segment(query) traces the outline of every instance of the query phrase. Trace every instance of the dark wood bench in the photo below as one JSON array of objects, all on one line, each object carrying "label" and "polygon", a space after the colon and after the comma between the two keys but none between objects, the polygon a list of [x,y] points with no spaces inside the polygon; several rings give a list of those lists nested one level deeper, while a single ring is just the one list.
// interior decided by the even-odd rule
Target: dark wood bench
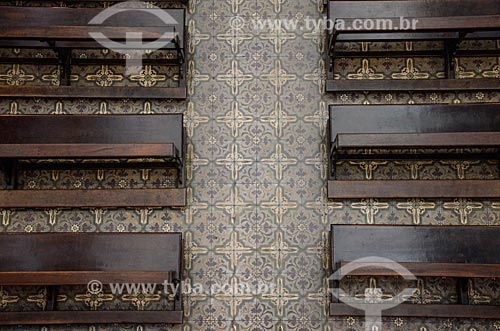
[{"label": "dark wood bench", "polygon": [[[468,278],[500,278],[500,255],[497,250],[500,245],[500,227],[451,226],[371,226],[331,225],[331,272],[335,273],[349,263],[354,267],[349,276],[395,276],[442,277],[457,278],[458,304],[403,304],[383,311],[383,316],[455,318],[473,318],[496,319],[500,316],[500,306],[470,305],[468,282]],[[333,295],[330,307],[330,316],[364,316],[365,312],[338,301]],[[405,267],[411,273],[402,275],[392,270],[393,264],[374,261],[354,262],[360,258],[377,257],[391,260]],[[330,285],[334,292],[338,288],[339,282],[332,278]],[[342,279],[348,274],[339,274]]]},{"label": "dark wood bench", "polygon": [[[18,171],[24,169],[75,169],[134,168],[177,168],[180,180],[183,174],[184,146],[183,114],[165,114],[163,115],[0,115],[0,158],[9,190],[0,190],[0,208],[87,207],[161,207],[165,206],[182,207],[186,205],[186,190],[181,188],[166,188],[143,189],[83,190],[19,190],[17,180]],[[108,162],[118,159],[122,162]],[[63,161],[71,158],[71,163]]]},{"label": "dark wood bench", "polygon": [[0,286],[47,286],[46,308],[42,311],[24,312],[0,312],[0,325],[67,324],[124,323],[182,323],[183,319],[181,286],[175,294],[171,291],[175,286],[168,285],[167,295],[174,296],[173,310],[157,311],[62,311],[57,309],[58,286],[67,286],[85,285],[96,280],[103,284],[103,292],[110,293],[109,284],[158,284],[155,290],[164,292],[162,284],[178,284],[182,276],[182,233],[122,233],[118,234],[106,233],[42,233],[36,234],[2,233],[0,237]]},{"label": "dark wood bench", "polygon": [[[465,39],[500,39],[500,3],[495,0],[435,0],[425,1],[421,0],[387,1],[343,1],[333,0],[328,2],[328,15],[330,22],[338,23],[329,33],[329,76],[326,90],[331,92],[348,91],[380,91],[401,90],[405,91],[464,90],[495,90],[500,88],[498,79],[488,79],[485,83],[477,79],[455,79],[455,57],[500,56],[500,50],[459,50],[458,45]],[[409,82],[404,80],[370,81],[333,80],[334,74],[334,63],[337,58],[354,57],[407,57],[410,56],[441,57],[445,59],[445,70],[448,80],[416,80]],[[339,50],[336,43],[351,42],[421,41],[423,40],[437,40],[444,41],[445,46],[443,50],[417,51],[352,52]],[[401,17],[410,20],[418,20],[414,30],[399,26]],[[364,22],[369,21],[374,23],[365,26]]]},{"label": "dark wood bench", "polygon": [[[185,99],[187,94],[185,81],[186,65],[185,56],[186,34],[184,9],[153,9],[147,13],[136,10],[125,11],[109,18],[100,25],[90,25],[90,21],[105,9],[91,8],[16,7],[2,6],[0,13],[0,48],[45,48],[54,50],[57,58],[17,58],[0,57],[0,63],[25,63],[47,65],[61,65],[60,86],[39,87],[17,86],[4,86],[0,88],[0,96],[17,97],[58,97],[73,98],[77,97],[108,98],[162,98]],[[137,42],[146,46],[151,41],[160,41],[165,44],[161,49],[171,51],[176,54],[174,58],[159,57],[142,60],[144,65],[168,66],[178,66],[180,71],[178,87],[159,87],[137,88],[133,91],[130,87],[114,86],[103,88],[90,88],[70,85],[71,68],[75,65],[125,65],[124,58],[73,58],[72,49],[99,49],[106,48],[91,37],[91,32],[98,32],[121,45],[122,50],[132,46],[125,46],[126,32],[141,32],[142,36]],[[166,23],[153,13],[168,13],[170,22]]]},{"label": "dark wood bench", "polygon": [[[470,104],[468,105],[398,105],[330,106],[329,134],[331,171],[328,194],[329,198],[362,198],[366,197],[399,198],[409,197],[450,198],[465,197],[492,198],[500,196],[500,180],[448,180],[444,181],[434,180],[354,181],[336,180],[336,162],[344,160],[366,160],[455,159],[498,159],[500,143],[500,104]],[[414,149],[434,150],[439,149],[451,149],[449,153],[407,153]],[[457,153],[453,151],[461,148],[477,148],[484,151],[483,153]],[[353,151],[376,150],[388,150],[390,152],[381,154],[353,153]],[[390,153],[392,149],[400,152]]]}]

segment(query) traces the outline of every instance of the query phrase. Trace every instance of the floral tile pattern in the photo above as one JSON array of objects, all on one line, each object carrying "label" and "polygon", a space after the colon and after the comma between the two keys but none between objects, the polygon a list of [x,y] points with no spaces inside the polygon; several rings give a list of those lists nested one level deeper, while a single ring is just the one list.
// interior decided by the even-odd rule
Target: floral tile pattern
[{"label": "floral tile pattern", "polygon": [[[236,330],[255,331],[366,330],[363,319],[349,317],[338,319],[328,318],[328,233],[330,224],[500,225],[500,201],[446,200],[380,200],[326,201],[327,162],[326,129],[329,104],[404,104],[500,102],[500,93],[491,91],[463,92],[325,93],[324,33],[306,28],[308,20],[318,21],[324,17],[323,0],[190,0],[188,7],[188,85],[189,99],[186,103],[169,100],[73,100],[1,98],[0,105],[1,114],[121,114],[184,113],[187,136],[187,181],[189,206],[185,209],[0,210],[0,232],[158,232],[183,231],[185,243],[185,324],[181,326],[157,325],[126,325],[0,327],[1,330],[163,331],[170,330],[195,331]],[[496,178],[500,177],[498,161],[368,162],[345,162],[338,167],[337,176],[352,179],[465,179]],[[177,172],[138,169],[98,171],[25,171],[19,177],[23,188],[84,188],[151,187],[175,185]],[[335,66],[336,79],[434,79],[443,77],[443,63],[435,58],[408,58],[340,59]],[[111,66],[82,67],[72,73],[72,84],[86,86],[175,86],[179,74],[174,68],[146,66],[141,73],[127,78],[123,68]],[[58,306],[65,309],[128,309],[132,310],[167,309],[171,303],[166,296],[93,296],[80,288],[65,288],[58,297]],[[384,319],[384,329],[421,331],[442,330],[489,331],[500,330],[500,320]],[[0,64],[0,85],[58,85],[59,67],[48,65]],[[0,287],[0,311],[29,311],[44,309],[46,292],[44,288]],[[414,303],[456,303],[454,280],[429,278],[417,280],[418,293],[408,300]],[[456,70],[460,78],[499,78],[500,58],[458,59]],[[378,286],[388,295],[396,294],[405,285],[399,278],[348,278],[341,284],[345,291],[361,297],[367,287]],[[470,283],[473,304],[499,304],[499,280],[477,279]],[[435,43],[349,44],[342,46],[350,50],[398,50],[440,48],[441,44]],[[19,58],[33,53],[38,57],[55,57],[50,51],[20,50],[0,50],[1,54]],[[61,1],[1,1],[1,5],[66,5]],[[77,56],[113,57],[117,55],[104,51],[76,51]],[[500,49],[500,43],[485,42],[480,46],[486,49]],[[107,3],[89,2],[86,6],[105,7]],[[175,7],[152,1],[154,5]],[[295,27],[283,23],[296,22]],[[0,185],[6,186],[0,175]],[[272,25],[257,26],[259,22]]]}]

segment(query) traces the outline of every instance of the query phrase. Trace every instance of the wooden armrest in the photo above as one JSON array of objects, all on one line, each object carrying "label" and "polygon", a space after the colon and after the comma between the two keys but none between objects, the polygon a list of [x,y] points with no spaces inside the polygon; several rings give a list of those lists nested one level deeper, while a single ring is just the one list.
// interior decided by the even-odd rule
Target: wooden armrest
[{"label": "wooden armrest", "polygon": [[140,283],[163,284],[164,282],[171,283],[173,279],[173,272],[151,271],[118,271],[114,272],[102,271],[41,271],[39,272],[0,272],[0,285],[21,286],[34,286],[38,285],[42,286],[73,285],[85,285],[91,281],[96,280],[100,282],[104,285],[113,283],[118,284],[133,283],[137,284]]},{"label": "wooden armrest", "polygon": [[[339,264],[343,267],[350,263],[355,269],[348,275],[359,276],[409,276],[434,277],[450,277],[473,278],[493,278],[500,277],[500,265],[492,264],[469,264],[447,263],[372,263],[342,262]],[[407,269],[410,273],[400,273],[393,271],[393,267],[399,270],[400,265]]]},{"label": "wooden armrest", "polygon": [[[500,314],[500,306],[470,305],[456,305],[434,304],[402,304],[392,308],[381,311],[383,316],[394,317],[419,317],[452,318],[470,318],[497,319]],[[330,316],[365,316],[367,312],[352,307],[346,304],[340,303],[332,303],[330,306]]]},{"label": "wooden armrest", "polygon": [[0,313],[0,325],[53,325],[76,324],[102,324],[125,323],[145,323],[149,324],[153,323],[162,324],[182,324],[183,320],[183,310],[176,310],[174,311],[65,311],[21,312],[4,312]]},{"label": "wooden armrest", "polygon": [[[345,23],[337,26],[335,31],[339,33],[348,33],[352,34],[361,33],[376,33],[385,32],[383,33],[420,32],[451,31],[462,30],[478,31],[485,30],[496,30],[500,29],[500,15],[478,15],[474,16],[460,16],[438,17],[411,17],[405,18],[410,21],[418,19],[415,30],[388,29],[382,23],[378,28],[376,24],[370,29],[362,25],[359,29],[353,29],[360,20],[372,20],[374,19],[351,18],[337,18]],[[390,21],[394,28],[399,27],[401,18],[377,18],[388,23]]]},{"label": "wooden armrest", "polygon": [[349,80],[345,79],[337,80],[328,80],[326,84],[327,92],[363,91],[433,91],[437,90],[442,91],[465,91],[500,90],[500,84],[497,78],[483,78],[481,79],[429,79],[409,80],[397,79],[375,80]]},{"label": "wooden armrest", "polygon": [[111,208],[118,207],[130,208],[139,207],[186,207],[186,189],[109,189],[103,190],[99,189],[93,190],[0,190],[0,208],[80,208],[107,207]]},{"label": "wooden armrest", "polygon": [[40,158],[165,158],[177,156],[177,151],[173,143],[161,144],[82,144],[78,143],[74,144],[62,144],[0,144],[0,158],[15,158],[19,159]]},{"label": "wooden armrest", "polygon": [[163,99],[167,98],[176,99],[185,99],[187,96],[186,88],[176,88],[178,87],[169,88],[165,87],[141,88],[126,86],[113,86],[104,88],[92,86],[87,87],[83,86],[0,86],[0,96],[5,97],[30,98],[66,98],[70,99],[81,98],[91,98],[96,99],[100,98],[109,99]]},{"label": "wooden armrest", "polygon": [[330,180],[328,183],[328,198],[333,199],[352,199],[375,198],[385,198],[389,199],[394,198],[498,198],[500,195],[500,180]]},{"label": "wooden armrest", "polygon": [[335,146],[340,149],[372,148],[428,148],[451,147],[495,147],[500,146],[500,132],[454,132],[452,133],[397,133],[385,134],[381,133],[373,134],[348,134],[346,133],[338,134],[335,140]]},{"label": "wooden armrest", "polygon": [[54,26],[46,27],[4,26],[0,27],[0,38],[5,39],[47,40],[53,39],[60,40],[93,40],[89,33],[103,33],[107,38],[115,40],[125,40],[126,37],[125,32],[130,31],[143,34],[137,41],[150,40],[160,40],[163,42],[172,41],[175,36],[175,32],[170,31],[166,31],[166,27],[140,27],[96,26]]}]

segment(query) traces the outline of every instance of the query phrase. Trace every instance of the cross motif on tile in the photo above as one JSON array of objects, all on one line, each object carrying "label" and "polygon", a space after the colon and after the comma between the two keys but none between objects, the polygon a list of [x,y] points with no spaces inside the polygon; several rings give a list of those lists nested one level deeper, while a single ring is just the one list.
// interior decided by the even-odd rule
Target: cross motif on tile
[{"label": "cross motif on tile", "polygon": [[100,225],[102,223],[103,217],[106,211],[106,209],[98,208],[93,208],[95,209],[90,209],[90,213],[94,215],[94,222],[96,225]]},{"label": "cross motif on tile", "polygon": [[470,78],[474,78],[476,75],[477,74],[473,71],[466,71],[466,69],[464,67],[460,66],[460,58],[457,58],[456,61],[456,74],[457,78],[462,79]]},{"label": "cross motif on tile", "polygon": [[410,170],[411,175],[411,179],[418,179],[419,177],[420,171],[423,167],[428,165],[432,165],[434,163],[431,161],[416,161],[408,163],[409,162],[404,162],[396,161],[395,163],[399,165],[404,165],[405,167],[406,168]]},{"label": "cross motif on tile", "polygon": [[[35,303],[36,305],[44,310],[45,310],[47,302],[46,300],[47,296],[47,292],[46,287],[42,288],[38,293],[28,295],[26,301],[31,303]],[[55,299],[58,301],[60,300]]]},{"label": "cross motif on tile", "polygon": [[231,5],[232,13],[234,14],[238,13],[239,9],[239,6],[246,0],[226,0],[227,3]]},{"label": "cross motif on tile", "polygon": [[145,101],[143,105],[143,111],[142,109],[141,114],[154,114],[154,111],[152,109],[152,105],[150,101],[148,100],[149,101]]},{"label": "cross motif on tile", "polygon": [[94,74],[90,74],[86,76],[86,80],[96,82],[97,85],[103,87],[112,86],[114,82],[118,82],[123,80],[123,76],[115,74],[109,67],[108,65],[102,65],[100,69]]},{"label": "cross motif on tile", "polygon": [[297,116],[292,115],[288,115],[282,108],[282,104],[279,100],[275,104],[274,110],[271,115],[261,116],[260,120],[264,123],[268,123],[275,129],[275,133],[277,137],[281,137],[283,133],[283,128],[288,124],[297,122]]},{"label": "cross motif on tile", "polygon": [[329,216],[334,210],[338,210],[343,209],[344,205],[342,202],[329,201],[324,196],[320,196],[313,202],[306,202],[305,206],[307,210],[308,209],[312,209],[318,212],[321,216],[321,220],[323,224],[329,224]]},{"label": "cross motif on tile", "polygon": [[281,180],[283,177],[283,173],[286,168],[291,165],[297,165],[297,159],[288,159],[288,156],[282,152],[282,145],[278,143],[275,148],[275,153],[272,154],[269,159],[262,159],[261,162],[268,165],[275,171],[275,175],[277,180]]},{"label": "cross motif on tile", "polygon": [[186,74],[187,78],[187,85],[188,93],[192,96],[195,92],[195,87],[199,85],[202,82],[206,82],[210,80],[210,76],[205,74],[201,74],[195,67],[195,62],[191,60],[188,63],[188,69]]},{"label": "cross motif on tile", "polygon": [[233,224],[236,218],[236,212],[238,208],[247,208],[251,206],[251,204],[240,199],[238,192],[238,188],[237,186],[233,186],[231,190],[231,195],[229,201],[225,202],[219,202],[215,204],[216,208],[224,210],[227,213],[231,216],[231,220]]},{"label": "cross motif on tile", "polygon": [[230,312],[231,316],[236,316],[238,307],[244,301],[253,300],[253,295],[249,293],[245,293],[239,286],[237,278],[238,277],[232,276],[230,282],[231,286],[229,290],[225,293],[219,293],[214,296],[217,300],[228,301],[230,302]]},{"label": "cross motif on tile", "polygon": [[62,210],[58,209],[50,209],[48,210],[44,210],[44,213],[49,216],[49,224],[53,226],[54,225],[57,223],[57,216],[61,214],[62,212]]},{"label": "cross motif on tile", "polygon": [[254,120],[252,116],[244,115],[239,109],[239,102],[232,102],[231,111],[226,114],[227,115],[217,117],[216,120],[219,123],[224,123],[227,127],[231,129],[232,136],[236,138],[239,137],[239,129],[246,123],[250,123]]},{"label": "cross motif on tile", "polygon": [[324,143],[320,144],[320,152],[316,154],[316,157],[312,158],[307,158],[305,161],[306,165],[312,165],[319,170],[321,175],[321,179],[326,180],[328,177],[328,167],[327,163],[328,157],[328,151],[327,144]]},{"label": "cross motif on tile", "polygon": [[317,85],[319,89],[319,93],[322,94],[324,93],[326,86],[327,73],[326,72],[324,60],[320,59],[322,60],[319,60],[318,68],[313,71],[312,73],[304,75],[304,79],[307,81],[311,81],[316,85]]},{"label": "cross motif on tile", "polygon": [[457,199],[452,202],[447,202],[443,204],[443,209],[451,209],[455,213],[459,215],[461,224],[466,225],[468,222],[468,216],[475,210],[481,209],[483,206],[483,204],[478,202],[474,202],[468,199]]},{"label": "cross motif on tile", "polygon": [[376,280],[374,277],[370,278],[370,286],[369,288],[365,288],[365,292],[362,294],[356,294],[354,298],[362,300],[365,303],[382,303],[387,300],[393,299],[393,295],[383,294],[382,289],[377,287]]},{"label": "cross motif on tile", "polygon": [[231,69],[225,74],[217,75],[216,80],[224,82],[231,87],[231,94],[237,96],[239,93],[239,88],[245,81],[249,81],[253,79],[253,75],[249,74],[245,74],[239,69],[238,65],[238,61],[233,60],[231,65]]},{"label": "cross motif on tile", "polygon": [[233,143],[231,147],[231,152],[227,155],[225,159],[220,159],[216,160],[216,164],[225,166],[229,170],[231,171],[232,176],[232,180],[235,181],[238,179],[238,174],[241,169],[245,166],[250,165],[255,161],[244,157],[239,153],[239,147],[237,144]]},{"label": "cross motif on tile", "polygon": [[192,137],[194,133],[194,129],[198,127],[200,124],[204,123],[208,123],[210,118],[207,116],[200,115],[195,109],[195,105],[192,101],[188,102],[188,103],[184,118],[184,126],[185,126],[188,137]]},{"label": "cross motif on tile", "polygon": [[192,19],[191,19],[188,24],[188,33],[190,37],[189,39],[188,46],[189,53],[194,54],[195,54],[196,48],[197,45],[204,41],[210,40],[210,34],[206,34],[202,33],[197,29],[196,28],[196,21]]},{"label": "cross motif on tile", "polygon": [[426,73],[420,73],[419,69],[415,67],[413,59],[409,58],[410,59],[407,59],[406,67],[403,68],[400,73],[394,73],[390,76],[394,79],[404,79],[408,80],[421,79],[428,79],[430,74]]},{"label": "cross motif on tile", "polygon": [[153,70],[151,65],[146,65],[139,73],[135,75],[131,75],[129,79],[134,82],[139,82],[139,86],[140,85],[144,87],[150,87],[154,86],[159,82],[167,81],[166,80],[167,76],[159,74],[158,75],[157,71]]},{"label": "cross motif on tile", "polygon": [[377,80],[384,79],[384,75],[382,74],[376,74],[374,70],[370,68],[370,64],[368,60],[369,59],[363,59],[362,62],[362,68],[358,70],[356,74],[349,74],[347,75],[347,79],[366,79]]},{"label": "cross motif on tile", "polygon": [[28,75],[25,71],[21,69],[19,64],[13,64],[12,68],[8,70],[5,74],[0,74],[0,81],[4,81],[7,85],[22,85],[26,82],[35,80],[35,76],[33,75]]},{"label": "cross motif on tile", "polygon": [[287,84],[288,81],[296,80],[296,74],[289,74],[282,68],[282,64],[280,60],[276,60],[275,64],[275,68],[271,70],[268,74],[262,74],[261,79],[265,81],[269,81],[271,85],[275,86],[275,92],[277,95],[281,95],[283,86]]},{"label": "cross motif on tile", "polygon": [[449,165],[452,169],[456,170],[458,179],[465,179],[465,174],[466,170],[470,168],[472,165],[476,165],[480,164],[480,161],[458,161],[452,160],[454,161],[441,161],[440,163],[444,165]]},{"label": "cross motif on tile", "polygon": [[192,233],[188,231],[188,232],[185,233],[184,248],[184,254],[185,268],[189,270],[191,269],[192,264],[192,260],[201,254],[207,254],[208,250],[208,248],[198,246],[198,244],[194,243],[192,239]]},{"label": "cross motif on tile", "polygon": [[373,171],[377,169],[380,165],[385,165],[389,162],[385,161],[370,161],[366,162],[362,161],[361,162],[355,161],[350,161],[349,163],[357,166],[363,170],[365,171],[365,179],[369,180],[374,178],[373,177]]},{"label": "cross motif on tile", "polygon": [[201,157],[195,153],[194,152],[193,144],[188,143],[186,150],[186,178],[190,181],[193,177],[193,171],[197,169],[201,166],[206,166],[209,164],[209,160]]},{"label": "cross motif on tile", "polygon": [[434,209],[436,206],[436,204],[432,202],[426,202],[421,199],[410,199],[406,202],[402,203],[397,203],[396,206],[398,208],[405,209],[412,216],[414,224],[421,224],[421,216],[429,209]]},{"label": "cross motif on tile", "polygon": [[277,285],[271,293],[262,295],[263,299],[270,300],[277,308],[278,316],[283,316],[284,310],[285,305],[291,301],[300,299],[298,294],[290,294],[290,291],[284,287],[283,283],[283,278],[279,277],[277,280]]},{"label": "cross motif on tile", "polygon": [[[484,295],[482,295],[474,288],[473,283],[471,279],[469,279],[468,282],[470,303],[474,305],[483,304],[490,304],[493,299],[492,296]],[[491,279],[492,283],[493,282],[497,281],[495,279]]]},{"label": "cross motif on tile", "polygon": [[483,72],[483,76],[487,78],[500,78],[500,57],[498,57],[497,60],[498,64],[493,67],[492,70]]},{"label": "cross motif on tile", "polygon": [[329,307],[330,297],[331,297],[329,289],[330,287],[329,283],[329,279],[325,277],[323,280],[323,285],[317,292],[313,293],[308,293],[307,295],[307,299],[316,301],[317,302],[323,307],[324,307],[324,315],[327,316],[329,315]]},{"label": "cross motif on tile", "polygon": [[20,298],[17,296],[10,296],[5,290],[4,292],[3,286],[0,286],[0,308],[4,308],[9,304],[18,302]]},{"label": "cross motif on tile", "polygon": [[263,253],[270,254],[276,258],[277,266],[276,266],[279,270],[283,266],[284,258],[290,253],[295,253],[299,250],[295,247],[290,247],[283,238],[283,234],[280,230],[276,236],[275,242],[270,246],[262,247],[261,249]]},{"label": "cross motif on tile", "polygon": [[297,202],[290,202],[283,194],[282,187],[277,187],[274,197],[270,201],[266,202],[262,202],[261,206],[266,209],[270,209],[276,217],[276,223],[281,224],[283,220],[284,215],[286,214],[289,209],[293,209],[297,208]]},{"label": "cross motif on tile", "polygon": [[431,303],[437,304],[441,303],[441,302],[443,298],[440,296],[436,295],[432,295],[430,291],[426,289],[425,288],[424,282],[422,279],[418,279],[417,282],[417,289],[411,297],[403,298],[414,304],[433,304]]},{"label": "cross motif on tile", "polygon": [[273,29],[268,32],[262,33],[259,37],[264,40],[268,40],[270,43],[274,45],[275,49],[275,53],[281,53],[282,49],[282,45],[286,43],[288,40],[292,40],[296,38],[296,36],[294,33],[286,32],[286,30],[279,25],[276,25]]},{"label": "cross motif on tile", "polygon": [[281,11],[281,5],[285,3],[288,0],[268,0],[270,3],[274,5],[274,9],[275,13],[280,13]]},{"label": "cross motif on tile", "polygon": [[208,165],[209,163],[208,159],[201,158],[199,155],[194,152],[193,148],[193,144],[188,144],[186,148],[186,178],[189,180],[193,179],[193,170],[199,169],[197,168],[199,167]]},{"label": "cross motif on tile", "polygon": [[9,112],[8,114],[14,115],[20,113],[18,112],[19,106],[19,105],[17,101],[13,101],[10,103]]},{"label": "cross motif on tile", "polygon": [[61,70],[57,69],[51,72],[53,73],[50,74],[46,74],[42,75],[42,81],[46,82],[50,82],[51,85],[55,86],[59,86],[60,84],[60,71]]},{"label": "cross motif on tile", "polygon": [[159,294],[139,293],[134,293],[132,294],[126,294],[122,296],[122,300],[125,302],[131,302],[133,306],[137,307],[138,311],[143,311],[145,307],[149,305],[152,302],[160,301],[161,297]]},{"label": "cross motif on tile", "polygon": [[136,209],[135,212],[139,215],[140,221],[138,222],[143,225],[148,223],[149,221],[149,217],[154,211],[154,209],[150,208],[142,208],[140,209]]},{"label": "cross motif on tile", "polygon": [[8,226],[10,222],[10,217],[13,213],[13,211],[8,209],[1,209],[0,213],[2,218],[2,225],[4,226]]},{"label": "cross motif on tile", "polygon": [[253,39],[253,34],[245,33],[244,29],[236,24],[230,24],[230,29],[225,33],[221,34],[217,34],[216,38],[217,40],[226,41],[231,47],[233,54],[237,54],[239,50],[239,46],[246,40],[250,40]]},{"label": "cross motif on tile", "polygon": [[[187,291],[189,292],[183,294],[182,299],[183,297],[183,302],[184,304],[186,317],[190,316],[191,308],[192,306],[196,304],[196,302],[205,300],[207,299],[207,295],[202,291]],[[192,289],[196,287],[192,285],[192,282],[190,278],[185,278],[184,283],[186,287],[186,288],[190,288]]]},{"label": "cross motif on tile", "polygon": [[381,210],[385,210],[389,208],[389,203],[381,203],[376,199],[362,199],[361,202],[352,203],[351,208],[360,210],[362,214],[366,215],[366,220],[367,224],[374,224],[374,216]]},{"label": "cross motif on tile", "polygon": [[326,130],[327,124],[329,120],[329,111],[327,105],[324,101],[321,101],[319,105],[319,109],[312,114],[314,115],[310,115],[304,116],[304,121],[308,123],[312,123],[320,128],[321,132],[323,132]]},{"label": "cross motif on tile", "polygon": [[224,254],[229,258],[231,265],[232,270],[237,268],[238,261],[244,254],[248,254],[252,253],[252,249],[244,246],[243,244],[238,241],[238,232],[232,232],[230,242],[223,247],[216,248],[216,253]]},{"label": "cross motif on tile", "polygon": [[307,32],[303,34],[303,38],[307,40],[310,40],[317,45],[317,48],[320,53],[323,53],[325,46],[326,37],[323,29],[319,29],[319,31],[315,29],[311,32]]},{"label": "cross motif on tile", "polygon": [[311,247],[307,248],[307,252],[312,254],[316,254],[320,256],[321,257],[323,269],[327,271],[329,270],[330,251],[329,238],[329,232],[323,231],[321,235],[322,239],[320,243],[315,247]]},{"label": "cross motif on tile", "polygon": [[101,292],[100,293],[92,294],[93,293],[79,294],[75,295],[75,301],[79,302],[83,302],[86,304],[85,305],[89,306],[92,311],[96,311],[98,307],[100,307],[104,302],[108,302],[113,300],[114,296],[111,294],[105,294]]}]

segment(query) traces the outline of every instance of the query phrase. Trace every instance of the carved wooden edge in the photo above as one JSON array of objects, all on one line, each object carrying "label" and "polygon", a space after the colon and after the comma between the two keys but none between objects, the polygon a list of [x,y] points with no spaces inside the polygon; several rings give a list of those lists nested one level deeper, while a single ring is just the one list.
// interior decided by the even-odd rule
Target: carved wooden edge
[{"label": "carved wooden edge", "polygon": [[344,133],[338,134],[334,142],[334,146],[338,149],[389,148],[400,148],[404,149],[411,148],[429,148],[484,147],[496,147],[500,146],[500,132],[443,132],[441,133],[378,133],[370,134],[358,133],[354,134]]},{"label": "carved wooden edge", "polygon": [[479,79],[438,79],[404,80],[387,79],[381,80],[326,80],[326,92],[344,92],[348,91],[359,92],[379,92],[402,91],[418,91],[423,92],[446,91],[471,91],[494,90],[500,90],[500,80],[493,78],[483,78]]},{"label": "carved wooden edge", "polygon": [[183,310],[177,310],[175,311],[57,311],[13,312],[4,312],[0,313],[0,325],[51,325],[74,324],[93,324],[116,323],[148,323],[183,324]]},{"label": "carved wooden edge", "polygon": [[121,207],[125,208],[166,207],[174,207],[181,208],[186,207],[187,203],[186,188],[162,188],[160,189],[104,189],[82,190],[0,190],[0,208],[82,208],[103,207],[116,208]]},{"label": "carved wooden edge", "polygon": [[178,156],[177,150],[173,143],[157,144],[83,144],[78,143],[74,144],[0,144],[0,158],[32,159],[43,158],[57,159],[58,158],[69,158],[73,159],[86,158],[174,158]]},{"label": "carved wooden edge", "polygon": [[500,195],[500,180],[328,180],[328,199],[351,199],[374,198],[385,198],[389,199],[398,198],[498,198]]},{"label": "carved wooden edge", "polygon": [[[339,264],[343,267],[348,264],[355,269],[348,275],[357,276],[410,276],[433,277],[454,277],[477,278],[500,278],[500,265],[492,264],[471,264],[449,263],[369,263],[347,262],[342,262]],[[407,269],[410,273],[406,273],[400,268],[401,266]],[[340,276],[347,276],[341,273]],[[393,271],[398,269],[398,272]]]},{"label": "carved wooden edge", "polygon": [[94,280],[99,280],[102,284],[117,283],[140,283],[163,284],[165,281],[172,282],[175,272],[168,272],[160,271],[156,272],[148,271],[54,271],[20,272],[0,272],[0,285],[19,286],[49,286],[72,285],[85,285]]},{"label": "carved wooden edge", "polygon": [[[500,315],[500,306],[470,305],[427,304],[401,304],[395,307],[387,309],[382,311],[382,316],[391,317],[424,317],[447,318],[470,318],[497,319]],[[363,310],[357,309],[343,303],[330,303],[330,316],[365,316],[366,312]],[[370,304],[366,304],[368,309]]]},{"label": "carved wooden edge", "polygon": [[73,99],[77,98],[108,99],[187,99],[187,91],[186,87],[154,87],[150,88],[123,86],[100,87],[90,86],[92,87],[76,86],[0,86],[0,97],[25,98],[64,98]]}]

